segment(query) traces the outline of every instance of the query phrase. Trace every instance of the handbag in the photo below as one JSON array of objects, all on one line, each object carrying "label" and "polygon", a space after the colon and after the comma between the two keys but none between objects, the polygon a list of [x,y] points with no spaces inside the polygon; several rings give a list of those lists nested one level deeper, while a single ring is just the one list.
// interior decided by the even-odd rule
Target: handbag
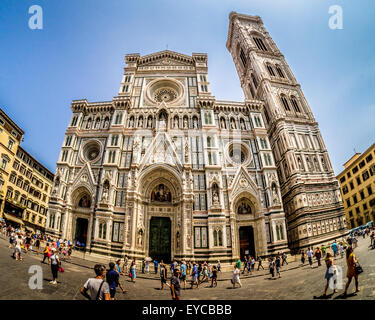
[{"label": "handbag", "polygon": [[64,269],[61,267],[60,268],[59,266],[58,271],[62,273],[64,272]]},{"label": "handbag", "polygon": [[363,273],[363,269],[357,261],[357,263],[355,267],[355,271],[357,275],[361,273]]}]

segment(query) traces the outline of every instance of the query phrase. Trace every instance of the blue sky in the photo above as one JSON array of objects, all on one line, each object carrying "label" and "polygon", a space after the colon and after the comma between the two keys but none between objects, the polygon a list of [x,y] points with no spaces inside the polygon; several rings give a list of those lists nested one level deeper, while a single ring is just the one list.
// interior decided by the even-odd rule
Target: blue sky
[{"label": "blue sky", "polygon": [[[125,54],[138,52],[142,55],[167,49],[191,55],[192,51],[208,53],[209,78],[213,95],[220,100],[243,101],[243,95],[231,57],[225,46],[228,29],[228,16],[231,11],[261,16],[266,27],[286,59],[300,84],[318,122],[336,174],[343,170],[342,166],[355,151],[362,152],[375,142],[375,92],[374,88],[375,58],[374,24],[375,8],[370,0],[247,0],[225,1],[201,0],[197,1],[143,0],[134,1],[124,0],[27,0],[0,0],[0,105],[25,132],[23,147],[54,172],[56,162],[71,114],[70,106],[71,100],[85,98],[91,101],[109,101],[117,94],[123,72]],[[32,30],[28,27],[29,9],[31,5],[39,5],[43,8],[44,30]],[[343,30],[331,30],[328,26],[330,5],[341,5],[343,9]]]}]

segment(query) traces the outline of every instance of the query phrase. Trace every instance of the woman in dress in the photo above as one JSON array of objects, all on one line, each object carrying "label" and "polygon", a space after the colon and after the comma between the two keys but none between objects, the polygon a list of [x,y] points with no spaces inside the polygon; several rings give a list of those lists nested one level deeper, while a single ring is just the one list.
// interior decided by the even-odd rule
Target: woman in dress
[{"label": "woman in dress", "polygon": [[336,284],[335,273],[336,271],[334,265],[334,261],[331,253],[328,252],[325,259],[326,267],[325,279],[327,280],[326,286],[324,291],[324,295],[325,297],[331,280],[332,279],[333,279],[334,293],[337,293]]},{"label": "woman in dress", "polygon": [[354,276],[355,280],[356,293],[360,291],[359,286],[358,275],[356,272],[356,265],[358,261],[357,260],[354,255],[352,246],[349,246],[346,251],[347,267],[347,276],[348,280],[345,287],[344,296],[347,295],[347,290]]},{"label": "woman in dress", "polygon": [[134,282],[135,284],[136,278],[136,264],[134,260],[133,260],[131,264],[131,265],[130,269],[132,282]]},{"label": "woman in dress", "polygon": [[233,289],[235,288],[236,284],[237,282],[241,288],[242,286],[240,279],[240,270],[237,266],[237,264],[234,265],[233,278],[232,276]]}]

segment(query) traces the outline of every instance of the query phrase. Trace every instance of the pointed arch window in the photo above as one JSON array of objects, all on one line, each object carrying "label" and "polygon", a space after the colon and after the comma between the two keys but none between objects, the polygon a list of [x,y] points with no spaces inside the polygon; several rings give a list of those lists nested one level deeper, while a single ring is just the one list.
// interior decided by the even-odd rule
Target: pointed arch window
[{"label": "pointed arch window", "polygon": [[298,104],[295,96],[291,96],[291,102],[296,112],[300,113],[301,111]]},{"label": "pointed arch window", "polygon": [[257,46],[259,50],[265,51],[269,51],[268,50],[264,43],[262,39],[258,37],[253,37],[253,39]]},{"label": "pointed arch window", "polygon": [[276,69],[278,74],[281,78],[285,78],[285,77],[280,66],[278,65],[276,65]]},{"label": "pointed arch window", "polygon": [[283,105],[286,111],[291,111],[288,101],[285,95],[281,95],[281,98],[280,96]]},{"label": "pointed arch window", "polygon": [[214,246],[217,246],[218,244],[218,235],[217,230],[214,230],[213,234],[214,238]]},{"label": "pointed arch window", "polygon": [[279,241],[280,240],[279,227],[280,226],[276,225],[276,231],[277,241]]},{"label": "pointed arch window", "polygon": [[270,75],[272,76],[276,76],[275,75],[274,71],[271,65],[269,64],[266,65],[266,66]]},{"label": "pointed arch window", "polygon": [[246,56],[242,48],[240,50],[240,58],[242,63],[244,67],[246,67],[247,61]]},{"label": "pointed arch window", "polygon": [[222,232],[220,229],[218,232],[218,242],[219,246],[223,246],[223,237]]}]

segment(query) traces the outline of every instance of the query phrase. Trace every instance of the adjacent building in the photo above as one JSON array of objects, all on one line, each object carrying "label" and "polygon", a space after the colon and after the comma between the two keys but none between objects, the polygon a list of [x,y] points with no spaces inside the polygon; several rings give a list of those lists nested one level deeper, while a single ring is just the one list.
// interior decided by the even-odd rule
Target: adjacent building
[{"label": "adjacent building", "polygon": [[44,232],[46,220],[48,204],[54,176],[51,172],[19,145],[24,132],[16,126],[1,109],[0,120],[2,132],[1,137],[2,158],[6,160],[1,167],[1,172],[4,182],[2,187],[3,195],[0,217],[4,218],[11,225],[34,232]]},{"label": "adjacent building", "polygon": [[354,154],[344,165],[345,169],[336,177],[340,181],[342,198],[345,210],[348,227],[350,229],[363,225],[371,221],[375,221],[375,143],[364,152]]},{"label": "adjacent building", "polygon": [[298,249],[340,237],[346,233],[346,222],[338,184],[317,124],[299,85],[282,55],[265,29],[261,18],[231,13],[227,47],[233,57],[246,99],[241,102],[216,100],[211,91],[208,70],[208,59],[205,53],[183,54],[167,50],[143,56],[137,53],[124,56],[126,64],[118,93],[111,101],[89,102],[85,99],[73,101],[71,105],[72,115],[59,156],[48,213],[47,230],[51,234],[85,244],[89,255],[131,256],[140,259],[149,256],[166,261],[183,258],[213,261],[231,262],[245,255],[264,256],[291,249]]}]

